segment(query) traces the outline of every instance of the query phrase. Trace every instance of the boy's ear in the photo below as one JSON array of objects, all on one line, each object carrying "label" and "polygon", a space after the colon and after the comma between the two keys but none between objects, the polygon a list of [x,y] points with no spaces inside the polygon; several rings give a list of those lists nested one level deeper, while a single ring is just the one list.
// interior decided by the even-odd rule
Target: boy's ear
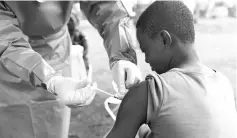
[{"label": "boy's ear", "polygon": [[165,46],[169,47],[172,43],[172,39],[171,36],[168,31],[164,30],[162,30],[161,32],[160,30],[160,35],[163,40],[163,42],[164,46]]}]

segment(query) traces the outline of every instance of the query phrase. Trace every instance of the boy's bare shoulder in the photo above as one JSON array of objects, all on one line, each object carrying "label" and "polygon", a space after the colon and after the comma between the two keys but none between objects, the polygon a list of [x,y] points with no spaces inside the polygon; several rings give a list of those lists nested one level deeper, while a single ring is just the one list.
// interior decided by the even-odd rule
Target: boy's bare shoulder
[{"label": "boy's bare shoulder", "polygon": [[145,80],[141,82],[132,86],[129,90],[130,91],[136,91],[145,90],[143,89],[147,88],[147,84],[149,83]]}]

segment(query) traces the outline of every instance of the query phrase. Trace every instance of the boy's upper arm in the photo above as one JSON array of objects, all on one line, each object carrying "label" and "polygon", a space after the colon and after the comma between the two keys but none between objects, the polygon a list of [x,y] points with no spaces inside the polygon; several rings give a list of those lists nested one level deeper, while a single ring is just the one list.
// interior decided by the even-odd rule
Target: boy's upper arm
[{"label": "boy's upper arm", "polygon": [[119,108],[115,124],[110,132],[107,136],[107,138],[134,138],[140,126],[146,122],[147,106],[147,92],[148,88],[147,81],[144,81],[139,84],[131,88],[124,98]]}]

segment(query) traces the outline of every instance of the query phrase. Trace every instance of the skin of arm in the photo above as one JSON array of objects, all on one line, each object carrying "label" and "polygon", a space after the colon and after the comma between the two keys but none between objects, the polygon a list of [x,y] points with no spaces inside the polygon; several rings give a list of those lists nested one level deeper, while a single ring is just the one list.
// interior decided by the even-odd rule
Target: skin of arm
[{"label": "skin of arm", "polygon": [[123,100],[118,111],[117,117],[115,123],[113,127],[106,137],[107,138],[134,138],[139,130],[140,126],[146,122],[147,110],[147,100],[148,96],[147,92],[148,88],[147,81],[144,81],[132,87],[126,95]]}]

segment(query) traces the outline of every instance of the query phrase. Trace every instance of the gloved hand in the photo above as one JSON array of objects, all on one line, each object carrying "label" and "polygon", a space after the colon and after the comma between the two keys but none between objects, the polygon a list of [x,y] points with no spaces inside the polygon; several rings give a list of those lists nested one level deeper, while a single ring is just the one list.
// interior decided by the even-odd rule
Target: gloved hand
[{"label": "gloved hand", "polygon": [[59,100],[68,106],[73,108],[74,107],[89,105],[93,100],[96,94],[94,87],[94,85],[91,85],[92,69],[93,68],[90,68],[88,74],[88,78],[84,80],[77,80],[70,77],[64,77],[60,75],[56,75],[54,76],[46,82],[47,90],[53,93],[54,93]]},{"label": "gloved hand", "polygon": [[138,68],[135,64],[129,61],[123,60],[118,60],[112,68],[112,70],[113,78],[118,87],[118,92],[115,96],[120,99],[124,99],[123,98],[127,92],[127,90],[135,84],[139,83],[141,80],[142,79],[140,70]]},{"label": "gloved hand", "polygon": [[151,130],[148,125],[144,124],[139,128],[138,133],[138,138],[148,138],[151,133]]}]

